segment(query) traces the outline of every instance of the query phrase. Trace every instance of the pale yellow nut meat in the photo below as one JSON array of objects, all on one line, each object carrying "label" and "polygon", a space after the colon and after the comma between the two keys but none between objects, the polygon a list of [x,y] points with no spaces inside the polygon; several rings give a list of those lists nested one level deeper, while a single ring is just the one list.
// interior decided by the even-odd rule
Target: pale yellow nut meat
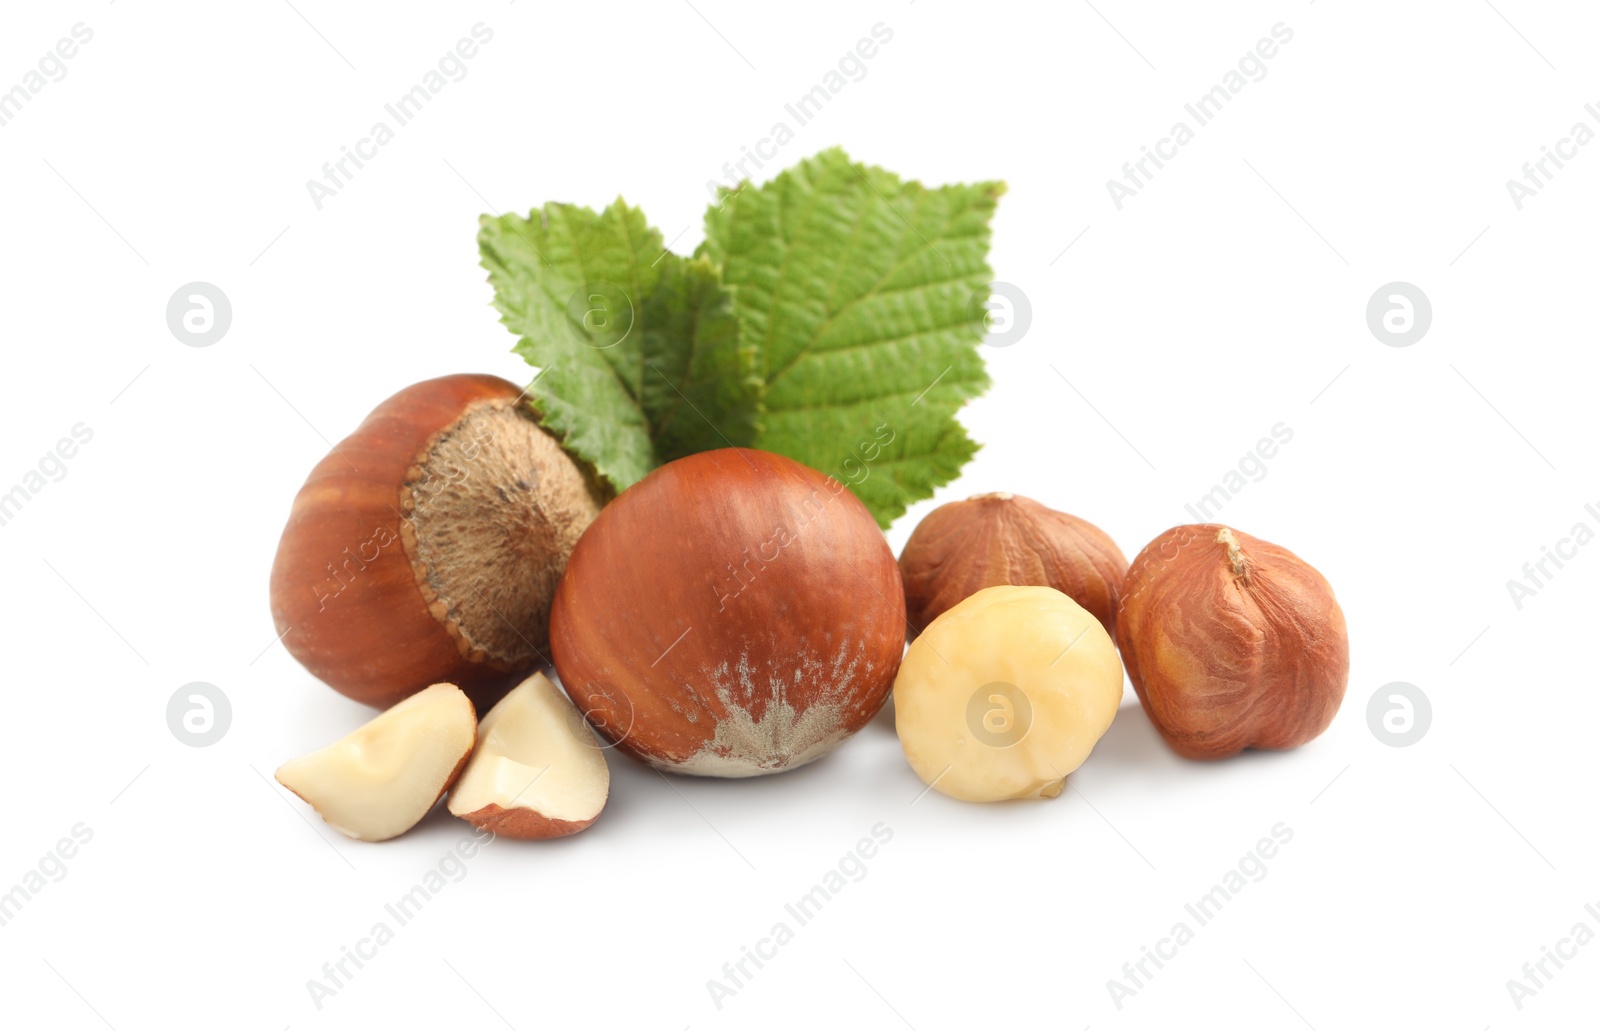
[{"label": "pale yellow nut meat", "polygon": [[462,770],[476,740],[477,722],[471,702],[455,684],[436,684],[410,696],[336,742],[283,764],[276,772],[276,780],[308,803],[331,825],[349,837],[367,841],[382,841],[400,835],[422,820]]},{"label": "pale yellow nut meat", "polygon": [[920,778],[948,796],[969,802],[1058,796],[1068,775],[1080,766],[1114,719],[1122,697],[1123,671],[1115,647],[1101,623],[1065,594],[1048,587],[997,586],[977,592],[939,616],[910,646],[894,686],[896,730],[908,760]]},{"label": "pale yellow nut meat", "polygon": [[516,838],[550,838],[575,833],[592,825],[607,801],[610,779],[606,756],[590,725],[562,691],[541,673],[535,673],[498,702],[479,724],[479,743],[449,797],[450,812],[500,836]]}]

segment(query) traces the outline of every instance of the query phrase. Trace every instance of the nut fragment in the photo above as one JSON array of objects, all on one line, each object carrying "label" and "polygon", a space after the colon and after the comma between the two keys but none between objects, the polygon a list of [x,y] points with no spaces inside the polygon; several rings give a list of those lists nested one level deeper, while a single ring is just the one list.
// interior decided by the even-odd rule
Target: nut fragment
[{"label": "nut fragment", "polygon": [[1066,776],[1079,767],[1115,717],[1123,691],[1122,668],[1109,635],[1089,612],[1061,592],[1047,587],[1000,586],[983,589],[942,614],[910,645],[894,686],[896,729],[910,764],[922,780],[950,797],[970,801],[1059,796]]},{"label": "nut fragment", "polygon": [[449,811],[475,825],[508,838],[537,839],[570,835],[591,826],[606,803],[610,781],[608,763],[593,731],[567,697],[543,673],[537,673],[512,690],[487,713],[479,725],[479,743],[449,798]]},{"label": "nut fragment", "polygon": [[1114,625],[1115,611],[1128,561],[1109,536],[1088,521],[1049,508],[1028,498],[1006,493],[991,493],[944,505],[927,515],[914,531],[899,560],[906,591],[908,617],[913,637],[947,609],[983,588],[1004,585],[1052,587],[1068,595],[1097,618],[1109,633]]},{"label": "nut fragment", "polygon": [[1248,748],[1292,749],[1315,738],[1329,726],[1345,693],[1349,664],[1347,632],[1343,614],[1327,581],[1315,569],[1288,550],[1219,524],[1172,527],[1146,546],[1131,565],[1117,622],[1117,639],[1132,682],[1153,724],[1176,753],[1194,759],[1223,758]]},{"label": "nut fragment", "polygon": [[459,775],[474,747],[477,725],[472,703],[457,686],[438,683],[412,695],[333,744],[285,763],[274,774],[280,783],[308,803],[336,830],[358,840],[383,841],[403,833],[422,819]]}]

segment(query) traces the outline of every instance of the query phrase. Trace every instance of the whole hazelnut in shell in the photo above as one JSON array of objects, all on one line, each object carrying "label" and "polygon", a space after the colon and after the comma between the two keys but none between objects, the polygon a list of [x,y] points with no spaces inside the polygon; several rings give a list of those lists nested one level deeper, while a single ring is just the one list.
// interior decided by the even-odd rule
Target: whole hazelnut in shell
[{"label": "whole hazelnut in shell", "polygon": [[456,683],[482,709],[542,661],[548,646],[548,617],[556,586],[576,540],[600,509],[603,493],[523,405],[523,390],[495,376],[452,375],[415,384],[387,399],[313,469],[294,501],[271,573],[271,609],[284,645],[309,671],[348,697],[384,708],[436,682]]},{"label": "whole hazelnut in shell", "polygon": [[1130,567],[1116,624],[1116,636],[1127,672],[1152,723],[1175,752],[1192,759],[1229,757],[1247,748],[1293,749],[1317,737],[1330,725],[1345,693],[1349,668],[1346,622],[1330,586],[1317,570],[1288,550],[1220,524],[1174,526],[1141,550]]},{"label": "whole hazelnut in shell", "polygon": [[943,505],[928,514],[912,533],[899,560],[906,591],[908,621],[913,639],[941,614],[982,589],[997,586],[1039,586],[1057,589],[1086,609],[1111,633],[1128,562],[1113,540],[1098,527],[1078,517],[1051,509],[1036,501],[1010,493],[990,493]]},{"label": "whole hazelnut in shell", "polygon": [[665,771],[740,778],[781,771],[818,759],[870,720],[884,704],[900,665],[905,629],[902,588],[894,556],[870,512],[841,482],[783,456],[749,449],[721,449],[683,457],[651,472],[605,508],[575,548],[557,593],[551,623],[554,663],[572,700],[616,747]]}]

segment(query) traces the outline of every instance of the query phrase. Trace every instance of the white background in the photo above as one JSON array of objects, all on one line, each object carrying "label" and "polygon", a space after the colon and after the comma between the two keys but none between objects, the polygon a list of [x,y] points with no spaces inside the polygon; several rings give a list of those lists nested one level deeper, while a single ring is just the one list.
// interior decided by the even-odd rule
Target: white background
[{"label": "white background", "polygon": [[[1504,185],[1600,101],[1594,10],[1553,2],[1172,4],[814,3],[340,5],[320,0],[227,4],[9,4],[0,33],[0,90],[16,84],[80,20],[95,36],[0,134],[4,490],[81,421],[95,438],[0,534],[7,584],[1,890],[19,881],[78,822],[94,837],[0,933],[0,1019],[14,1027],[631,1027],[1301,1027],[1571,1028],[1600,1001],[1600,942],[1586,946],[1518,1011],[1505,984],[1600,904],[1594,821],[1596,546],[1581,551],[1518,610],[1505,584],[1596,507],[1592,304],[1600,146],[1586,147],[1519,211]],[[477,216],[559,199],[600,206],[623,192],[685,253],[699,241],[706,186],[880,21],[895,36],[779,157],[782,166],[829,145],[928,183],[1005,178],[992,255],[996,276],[1027,291],[1034,321],[1019,344],[985,351],[996,385],[962,417],[985,448],[963,476],[889,532],[896,551],[931,504],[993,489],[1021,492],[1099,523],[1132,555],[1220,479],[1278,421],[1295,437],[1220,518],[1301,553],[1333,582],[1351,627],[1351,687],[1333,728],[1300,751],[1195,765],[1166,751],[1129,691],[1113,728],[1058,800],[980,808],[921,793],[885,714],[814,768],[743,783],[664,778],[618,757],[610,805],[594,829],[559,843],[495,843],[319,1011],[306,988],[464,835],[443,811],[402,839],[376,847],[344,840],[269,780],[278,763],[346,732],[371,713],[315,682],[273,640],[266,577],[291,497],[310,467],[377,402],[411,381],[460,370],[530,378],[494,314],[474,243]],[[480,21],[495,37],[433,103],[319,212],[304,187]],[[1248,888],[1119,1011],[1107,985],[1279,821],[1295,835]],[[1254,81],[1120,212],[1105,188],[1280,21],[1295,34]],[[893,840],[719,1012],[706,988],[879,821]],[[233,326],[214,347],[186,347],[167,330],[167,297],[194,279],[217,283],[233,301]],[[167,698],[189,681],[214,682],[232,699],[232,729],[213,747],[190,748],[167,729]],[[1367,699],[1392,680],[1414,683],[1433,701],[1433,727],[1411,748],[1388,747],[1367,728]],[[1426,291],[1434,323],[1414,347],[1385,347],[1365,325],[1367,298],[1395,279]]]}]

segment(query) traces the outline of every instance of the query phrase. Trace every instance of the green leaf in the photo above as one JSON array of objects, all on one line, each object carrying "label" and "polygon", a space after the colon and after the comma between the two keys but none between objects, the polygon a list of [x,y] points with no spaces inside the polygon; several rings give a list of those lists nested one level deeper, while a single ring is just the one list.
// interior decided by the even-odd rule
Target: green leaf
[{"label": "green leaf", "polygon": [[953,479],[977,449],[953,414],[990,384],[977,348],[983,337],[991,218],[1005,186],[994,182],[927,188],[877,168],[863,167],[835,148],[802,162],[763,186],[727,191],[706,216],[706,239],[698,253],[720,266],[746,339],[758,348],[759,370],[766,388],[764,424],[755,444],[836,476],[852,488],[885,528],[911,504]]},{"label": "green leaf", "polygon": [[521,338],[515,350],[541,371],[528,390],[543,425],[555,432],[569,451],[590,464],[620,492],[659,464],[703,449],[753,443],[759,431],[760,389],[753,346],[742,340],[728,294],[708,260],[666,253],[660,233],[620,199],[602,212],[567,204],[549,204],[526,219],[514,214],[482,218],[478,244],[504,324]]}]

